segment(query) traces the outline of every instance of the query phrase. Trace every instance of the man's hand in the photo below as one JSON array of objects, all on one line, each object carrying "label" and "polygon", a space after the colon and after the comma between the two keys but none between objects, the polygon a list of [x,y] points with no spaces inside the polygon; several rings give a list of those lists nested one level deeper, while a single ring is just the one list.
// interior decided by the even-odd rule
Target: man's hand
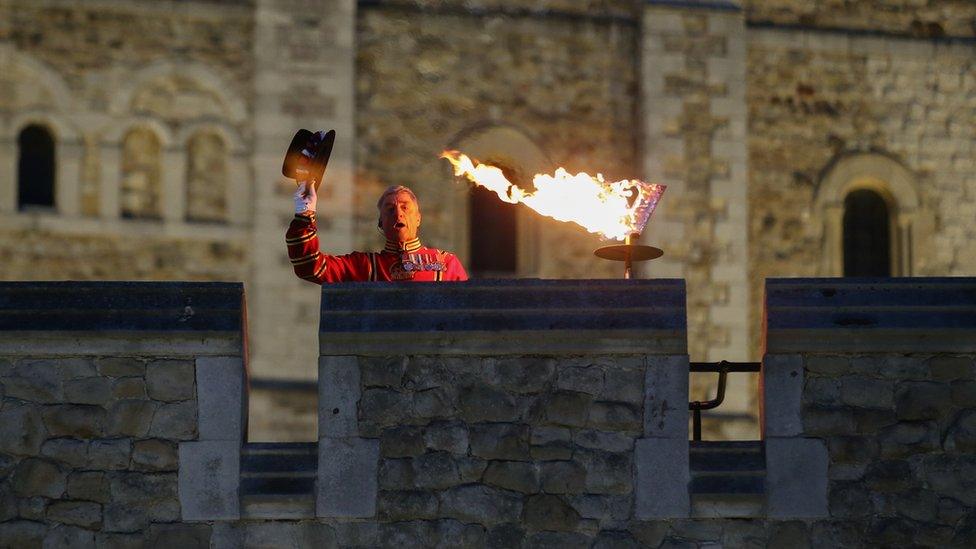
[{"label": "man's hand", "polygon": [[314,180],[300,183],[294,195],[295,209],[296,214],[306,214],[315,212],[317,204],[317,195],[315,189]]}]

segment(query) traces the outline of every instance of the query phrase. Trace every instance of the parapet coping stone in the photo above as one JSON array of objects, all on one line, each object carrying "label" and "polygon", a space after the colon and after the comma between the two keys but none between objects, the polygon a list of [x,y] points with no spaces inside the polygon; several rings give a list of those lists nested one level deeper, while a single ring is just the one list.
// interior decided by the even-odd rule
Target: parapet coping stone
[{"label": "parapet coping stone", "polygon": [[348,283],[323,286],[320,331],[320,348],[324,355],[363,354],[387,354],[390,350],[408,353],[467,354],[582,353],[601,352],[622,353],[683,354],[687,351],[685,281],[677,279],[643,280],[561,280],[515,279],[428,284],[406,283]]},{"label": "parapet coping stone", "polygon": [[580,355],[687,355],[687,340],[685,331],[645,330],[617,330],[611,331],[553,330],[513,331],[491,331],[387,333],[378,334],[364,333],[320,333],[320,356],[354,355],[359,356],[390,356],[413,355],[459,356]]},{"label": "parapet coping stone", "polygon": [[243,282],[120,282],[42,281],[38,282],[0,282],[0,332],[158,332],[169,333],[240,332],[244,329],[245,310]]},{"label": "parapet coping stone", "polygon": [[239,332],[112,332],[0,331],[0,356],[162,356],[176,358],[206,356],[243,356],[243,335]]},{"label": "parapet coping stone", "polygon": [[926,278],[823,278],[767,279],[765,295],[765,326],[763,347],[765,353],[832,352],[976,352],[976,278],[962,277],[932,277]]}]

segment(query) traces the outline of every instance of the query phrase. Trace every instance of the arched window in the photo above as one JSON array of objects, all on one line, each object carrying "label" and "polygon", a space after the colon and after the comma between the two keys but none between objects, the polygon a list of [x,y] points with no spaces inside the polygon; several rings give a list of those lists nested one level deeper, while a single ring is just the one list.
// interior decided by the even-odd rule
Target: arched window
[{"label": "arched window", "polygon": [[161,169],[160,164],[161,145],[156,135],[148,129],[141,128],[130,131],[123,141],[122,180],[120,201],[122,217],[157,219],[161,217],[160,190]]},{"label": "arched window", "polygon": [[891,260],[890,216],[888,204],[880,194],[870,189],[860,189],[849,193],[844,199],[843,230],[843,275],[851,277],[886,277],[892,275]]},{"label": "arched window", "polygon": [[[517,267],[518,237],[517,206],[503,201],[493,192],[481,187],[473,187],[471,191],[469,206],[469,247],[470,251],[469,268],[472,275],[481,278],[508,277],[516,276]],[[500,163],[486,159],[486,163],[500,167],[507,179],[519,186],[525,188],[516,171]]]},{"label": "arched window", "polygon": [[18,208],[22,210],[32,207],[54,207],[55,168],[55,145],[53,136],[45,127],[38,125],[29,125],[20,132],[18,139]]},{"label": "arched window", "polygon": [[227,165],[225,142],[217,135],[208,132],[195,134],[188,142],[186,214],[189,221],[206,222],[226,222]]},{"label": "arched window", "polygon": [[816,192],[814,210],[821,217],[823,233],[820,274],[826,276],[912,276],[926,264],[933,221],[931,211],[922,205],[916,177],[910,170],[890,156],[879,153],[845,153],[836,158],[826,170]]},{"label": "arched window", "polygon": [[[457,181],[454,206],[455,218],[454,249],[462,259],[472,277],[511,277],[540,276],[545,260],[539,250],[539,216],[524,206],[509,204],[499,199],[497,195],[463,180]],[[470,127],[449,142],[446,148],[458,150],[479,161],[499,167],[510,181],[525,189],[532,190],[532,175],[551,172],[551,161],[541,148],[521,130],[511,126],[490,124]]]}]

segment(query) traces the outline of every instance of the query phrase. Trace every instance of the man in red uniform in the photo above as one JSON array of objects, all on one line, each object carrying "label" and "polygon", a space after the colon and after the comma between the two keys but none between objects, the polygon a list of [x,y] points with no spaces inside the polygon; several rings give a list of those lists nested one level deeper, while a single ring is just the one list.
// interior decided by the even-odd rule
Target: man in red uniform
[{"label": "man in red uniform", "polygon": [[386,237],[386,245],[382,252],[356,252],[337,256],[320,253],[315,218],[317,198],[314,186],[302,182],[295,194],[296,215],[286,234],[287,249],[296,274],[300,278],[319,284],[352,281],[462,281],[468,278],[466,271],[455,255],[438,249],[423,246],[417,235],[421,220],[418,201],[410,189],[403,186],[390,186],[378,200],[379,220],[378,224]]}]

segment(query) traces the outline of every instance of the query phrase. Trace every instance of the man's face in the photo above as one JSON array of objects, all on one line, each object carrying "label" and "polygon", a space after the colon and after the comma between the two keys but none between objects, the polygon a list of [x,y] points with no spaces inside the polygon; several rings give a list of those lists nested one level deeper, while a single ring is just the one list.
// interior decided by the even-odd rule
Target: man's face
[{"label": "man's face", "polygon": [[405,242],[416,238],[421,220],[421,215],[416,201],[407,193],[402,191],[385,197],[380,212],[380,225],[387,239],[400,242]]}]

